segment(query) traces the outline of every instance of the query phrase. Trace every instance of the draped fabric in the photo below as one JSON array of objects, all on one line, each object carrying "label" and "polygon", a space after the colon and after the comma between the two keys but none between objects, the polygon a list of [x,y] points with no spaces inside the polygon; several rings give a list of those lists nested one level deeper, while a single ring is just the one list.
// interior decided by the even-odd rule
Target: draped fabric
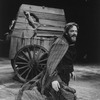
[{"label": "draped fabric", "polygon": [[68,49],[69,46],[65,38],[63,37],[59,38],[58,38],[52,46],[50,51],[47,63],[47,69],[49,73],[49,75],[52,75],[53,71],[54,71],[61,60],[62,58],[65,54]]},{"label": "draped fabric", "polygon": [[50,81],[51,80],[53,75],[54,75],[55,70],[57,66],[65,54],[68,49],[68,45],[69,47],[68,43],[64,37],[61,37],[57,39],[53,44],[50,50],[49,55],[47,62],[47,67],[46,72],[43,78],[42,83],[42,90],[43,88],[42,93],[44,91],[45,87],[47,87],[49,85]]}]

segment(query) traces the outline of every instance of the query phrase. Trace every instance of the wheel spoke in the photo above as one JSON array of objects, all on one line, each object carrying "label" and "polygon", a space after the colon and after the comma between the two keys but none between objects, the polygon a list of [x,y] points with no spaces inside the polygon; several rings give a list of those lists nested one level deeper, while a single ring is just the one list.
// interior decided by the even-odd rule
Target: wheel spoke
[{"label": "wheel spoke", "polygon": [[28,48],[27,47],[28,56],[29,54],[29,59],[33,59],[32,58],[30,51],[32,51]]},{"label": "wheel spoke", "polygon": [[45,65],[39,65],[38,70],[40,73],[41,69],[42,71]]},{"label": "wheel spoke", "polygon": [[24,71],[20,76],[21,76],[28,70],[30,69],[28,68],[25,70]]},{"label": "wheel spoke", "polygon": [[34,45],[33,52],[33,59],[35,59],[35,47]]},{"label": "wheel spoke", "polygon": [[25,78],[27,80],[28,77],[32,69],[30,69],[27,74]]},{"label": "wheel spoke", "polygon": [[31,78],[33,78],[34,74],[33,68],[31,71]]},{"label": "wheel spoke", "polygon": [[21,67],[19,69],[18,65],[17,68],[18,70],[23,69],[29,66],[26,66],[28,65]]},{"label": "wheel spoke", "polygon": [[23,50],[22,52],[23,56],[29,61],[29,59],[28,54],[27,56]]},{"label": "wheel spoke", "polygon": [[25,57],[19,56],[18,57],[18,58],[26,62],[28,62],[27,59],[23,58]]},{"label": "wheel spoke", "polygon": [[21,65],[25,65],[29,63],[25,62],[17,62],[14,64],[19,65],[20,64]]},{"label": "wheel spoke", "polygon": [[33,51],[31,49],[30,53],[33,60]]},{"label": "wheel spoke", "polygon": [[42,53],[42,52],[41,48],[40,48],[37,55],[37,58],[39,58],[41,53]]},{"label": "wheel spoke", "polygon": [[47,58],[40,60],[39,63],[46,61],[47,61]]}]

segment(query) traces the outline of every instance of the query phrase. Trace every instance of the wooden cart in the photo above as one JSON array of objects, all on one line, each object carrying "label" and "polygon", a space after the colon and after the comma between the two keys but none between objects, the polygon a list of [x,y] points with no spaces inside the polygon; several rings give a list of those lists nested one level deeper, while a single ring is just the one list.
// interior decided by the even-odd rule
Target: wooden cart
[{"label": "wooden cart", "polygon": [[[66,21],[64,11],[63,9],[52,8],[48,7],[31,5],[23,4],[22,4],[19,9],[15,22],[15,25],[12,31],[11,38],[10,51],[9,55],[12,62],[12,66],[17,76],[21,81],[25,82],[31,79],[42,71],[46,63],[49,49],[52,44],[54,41],[55,37],[59,36],[63,34],[64,28]],[[34,33],[32,26],[29,25],[27,20],[23,12],[26,11],[27,11],[36,15],[39,19],[39,21],[41,25],[37,30],[37,35],[34,37],[32,37]]]}]

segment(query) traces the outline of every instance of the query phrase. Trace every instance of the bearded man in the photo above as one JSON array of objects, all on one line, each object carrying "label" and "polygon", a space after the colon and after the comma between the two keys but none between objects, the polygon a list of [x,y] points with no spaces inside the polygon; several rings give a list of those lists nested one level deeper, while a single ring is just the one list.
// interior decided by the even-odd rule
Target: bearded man
[{"label": "bearded man", "polygon": [[[56,40],[51,47],[51,49],[49,51],[48,59],[47,61],[46,68],[38,75],[30,81],[23,86],[18,95],[17,100],[23,100],[20,98],[24,97],[28,97],[28,98],[28,99],[24,98],[24,100],[30,100],[32,99],[29,99],[29,95],[30,95],[30,97],[34,98],[33,100],[67,100],[76,100],[75,91],[76,93],[75,89],[72,88],[67,85],[69,85],[70,77],[70,73],[74,78],[74,72],[73,63],[75,56],[76,53],[75,44],[78,32],[78,25],[76,23],[72,22],[65,25],[65,30],[64,34],[60,37],[56,39]],[[33,95],[33,91],[34,91],[38,94]],[[39,90],[38,91],[38,92],[35,91]],[[31,92],[28,91],[30,90]],[[35,87],[37,88],[34,88]],[[37,98],[36,96],[37,95]]]}]

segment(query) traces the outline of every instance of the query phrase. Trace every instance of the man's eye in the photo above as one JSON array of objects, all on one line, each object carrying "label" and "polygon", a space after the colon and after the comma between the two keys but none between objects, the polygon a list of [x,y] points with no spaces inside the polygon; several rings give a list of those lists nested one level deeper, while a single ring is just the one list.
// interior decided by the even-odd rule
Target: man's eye
[{"label": "man's eye", "polygon": [[73,30],[77,32],[79,30]]},{"label": "man's eye", "polygon": [[70,30],[70,32],[77,32],[77,30]]},{"label": "man's eye", "polygon": [[74,30],[70,30],[70,32],[74,32]]}]

